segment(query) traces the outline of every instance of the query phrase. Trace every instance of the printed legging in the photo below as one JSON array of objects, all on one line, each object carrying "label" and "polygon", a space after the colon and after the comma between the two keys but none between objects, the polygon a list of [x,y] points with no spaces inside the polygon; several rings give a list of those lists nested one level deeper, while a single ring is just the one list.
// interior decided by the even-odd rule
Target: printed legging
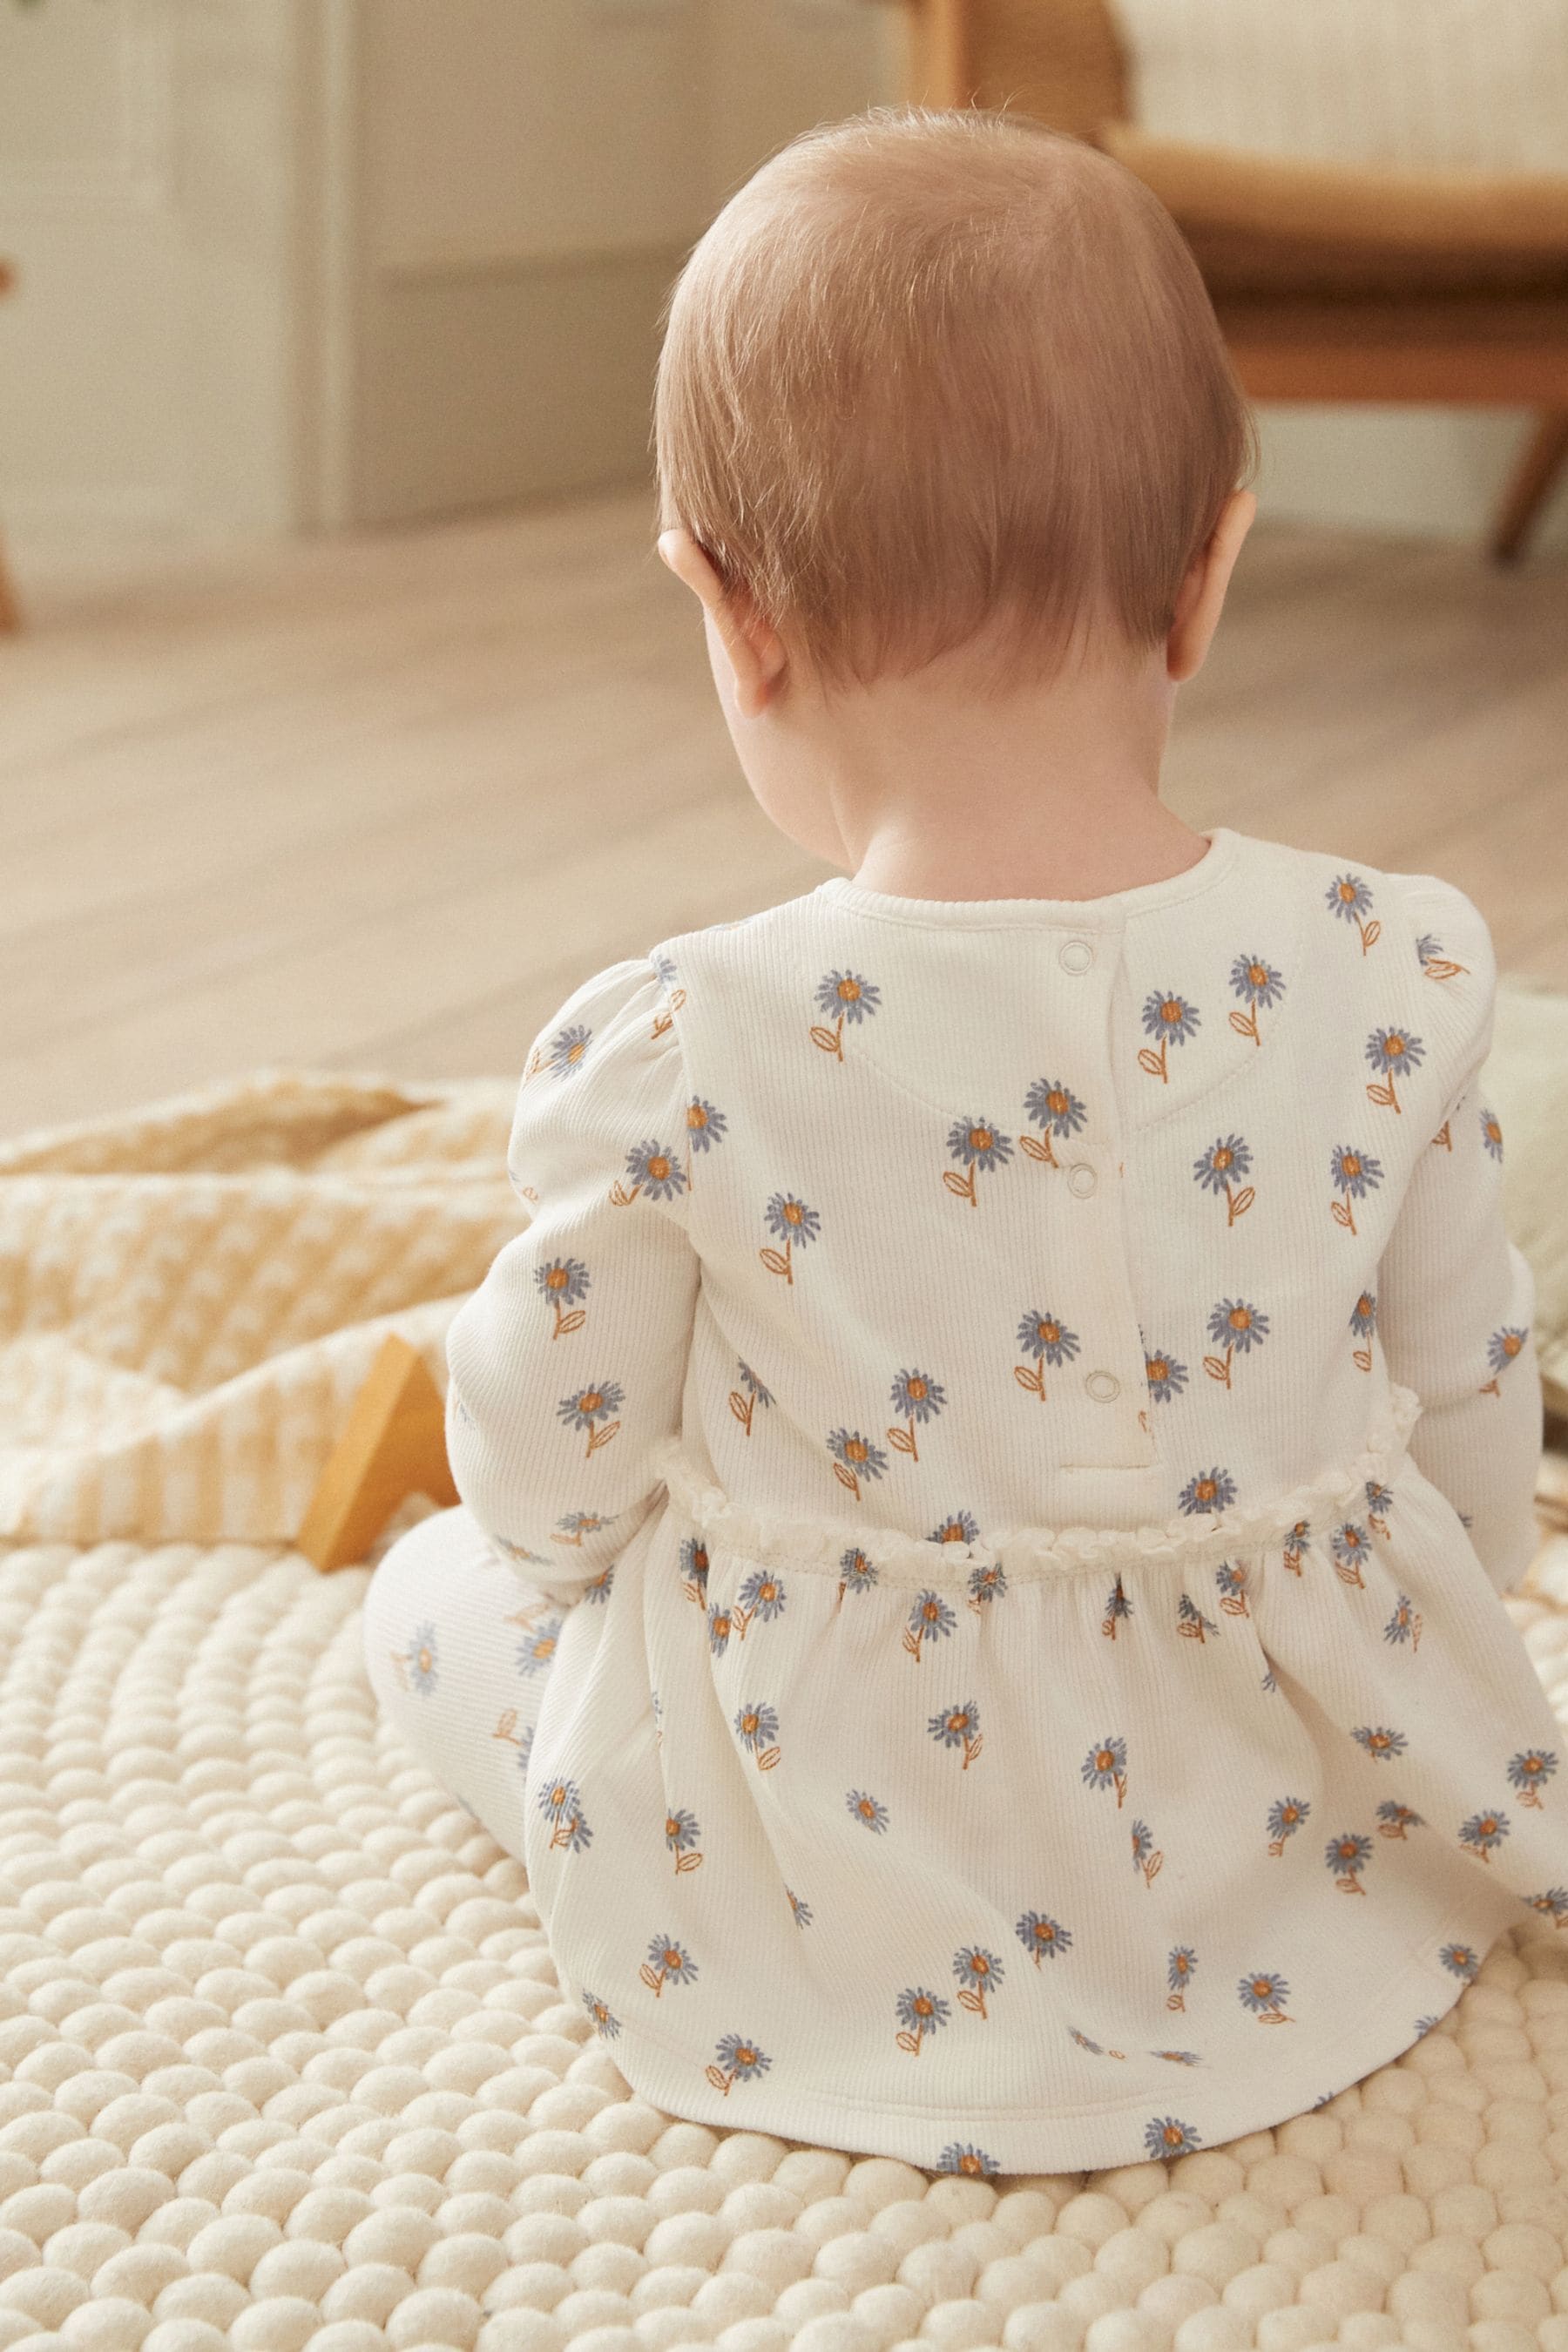
[{"label": "printed legging", "polygon": [[391,1546],[373,1577],[363,1605],[363,1639],[368,1673],[378,1701],[405,1742],[509,1853],[521,1856],[526,1772],[533,1730],[564,1612],[559,1604],[531,1591],[513,1567],[499,1556],[468,1510],[461,1505],[426,1517]]}]

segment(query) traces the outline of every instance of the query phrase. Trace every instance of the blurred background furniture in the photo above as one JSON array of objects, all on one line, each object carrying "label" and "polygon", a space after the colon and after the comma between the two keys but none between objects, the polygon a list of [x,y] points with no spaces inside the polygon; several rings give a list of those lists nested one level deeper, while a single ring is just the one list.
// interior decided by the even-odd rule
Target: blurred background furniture
[{"label": "blurred background furniture", "polygon": [[[4,541],[0,536],[0,634],[15,633],[20,626],[20,612],[11,583],[5,559]],[[0,299],[9,293],[15,284],[15,271],[7,261],[0,257]]]},{"label": "blurred background furniture", "polygon": [[1270,402],[1428,403],[1455,406],[1521,405],[1539,416],[1489,531],[1492,554],[1505,561],[1519,555],[1568,452],[1568,173],[1430,169],[1283,156],[1153,135],[1137,122],[1132,62],[1110,0],[913,0],[912,88],[931,104],[1007,105],[1104,146],[1154,189],[1176,216],[1202,267],[1241,379],[1253,398]]}]

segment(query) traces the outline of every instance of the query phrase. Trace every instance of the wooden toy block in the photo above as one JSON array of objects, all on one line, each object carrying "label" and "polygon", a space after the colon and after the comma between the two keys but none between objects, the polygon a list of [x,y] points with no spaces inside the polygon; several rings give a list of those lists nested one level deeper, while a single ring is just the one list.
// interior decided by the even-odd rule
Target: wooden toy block
[{"label": "wooden toy block", "polygon": [[447,1461],[444,1401],[419,1353],[405,1340],[391,1335],[384,1341],[353,1403],[347,1424],[322,1471],[297,1538],[297,1548],[324,1571],[360,1562],[392,1515],[411,1493],[426,1494],[441,1507],[456,1505],[459,1498]]}]

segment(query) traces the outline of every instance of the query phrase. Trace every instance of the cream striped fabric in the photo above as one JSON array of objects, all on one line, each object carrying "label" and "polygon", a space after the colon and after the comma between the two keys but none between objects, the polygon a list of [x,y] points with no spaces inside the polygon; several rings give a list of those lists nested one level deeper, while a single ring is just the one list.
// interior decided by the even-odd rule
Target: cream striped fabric
[{"label": "cream striped fabric", "polygon": [[446,1328],[455,1309],[523,1220],[504,1168],[515,1080],[405,1087],[372,1078],[263,1071],[133,1113],[0,1145],[0,1537],[84,1542],[108,1538],[291,1540],[349,1406],[385,1335],[395,1331],[416,1346],[444,1388]]},{"label": "cream striped fabric", "polygon": [[1415,167],[1568,172],[1568,0],[1111,0],[1132,65],[1133,103],[1141,127],[1162,136],[1270,153]]}]

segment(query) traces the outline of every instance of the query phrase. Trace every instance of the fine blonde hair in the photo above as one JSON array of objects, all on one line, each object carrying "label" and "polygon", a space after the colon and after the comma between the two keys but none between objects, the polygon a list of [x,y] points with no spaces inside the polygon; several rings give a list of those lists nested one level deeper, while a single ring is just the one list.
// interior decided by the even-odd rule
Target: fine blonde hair
[{"label": "fine blonde hair", "polygon": [[909,672],[984,635],[1041,673],[1058,666],[1075,637],[1108,623],[1135,647],[1166,635],[1182,581],[1255,458],[1255,433],[1195,262],[1153,193],[1103,152],[1025,120],[985,111],[882,109],[805,134],[766,163],[725,205],[690,255],[670,297],[658,374],[655,427],[661,529],[684,525],[717,568],[826,680]]}]

